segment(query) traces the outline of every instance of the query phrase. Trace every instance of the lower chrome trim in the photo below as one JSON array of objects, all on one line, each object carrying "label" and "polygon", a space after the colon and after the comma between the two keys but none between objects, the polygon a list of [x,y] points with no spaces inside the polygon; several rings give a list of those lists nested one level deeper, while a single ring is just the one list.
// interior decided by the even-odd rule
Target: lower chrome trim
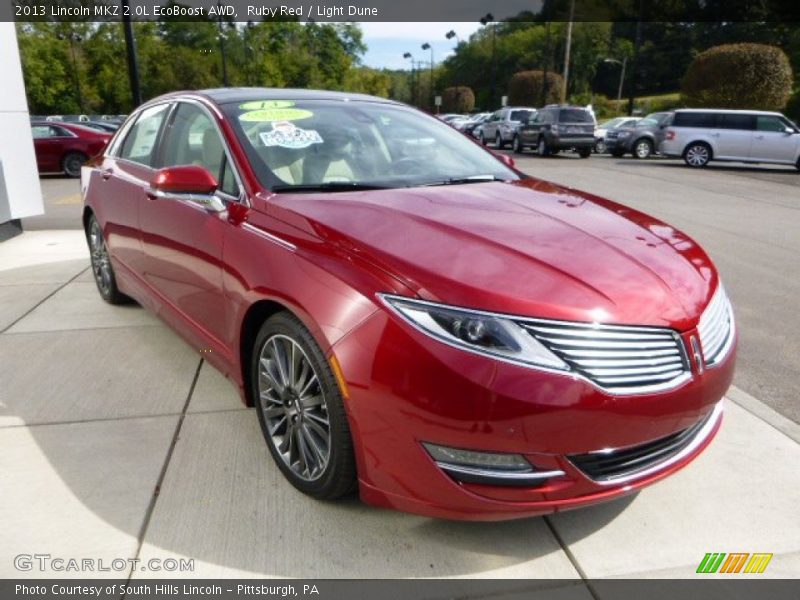
[{"label": "lower chrome trim", "polygon": [[[715,429],[721,420],[723,409],[723,400],[720,400],[715,406],[702,428],[698,431],[692,440],[678,452],[664,460],[651,465],[644,469],[621,476],[598,479],[591,478],[577,466],[574,467],[594,483],[604,486],[614,486],[637,480],[662,470],[682,460],[696,451],[698,447],[702,445]],[[612,454],[615,449],[604,449],[596,453]]]},{"label": "lower chrome trim", "polygon": [[457,480],[462,482],[501,486],[517,486],[521,487],[541,485],[545,480],[566,475],[562,470],[542,471],[514,471],[492,470],[476,467],[471,467],[436,461],[438,467]]}]

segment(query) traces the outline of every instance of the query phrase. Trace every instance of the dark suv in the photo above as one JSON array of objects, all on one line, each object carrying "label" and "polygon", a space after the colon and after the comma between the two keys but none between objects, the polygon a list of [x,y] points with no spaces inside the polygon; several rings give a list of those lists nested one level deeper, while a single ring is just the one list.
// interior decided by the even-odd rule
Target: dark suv
[{"label": "dark suv", "polygon": [[540,156],[546,156],[562,150],[574,150],[583,158],[589,157],[595,144],[594,131],[596,123],[593,113],[587,109],[582,107],[561,105],[549,105],[539,110],[531,120],[522,123],[516,131],[512,141],[512,146],[515,152],[522,153],[527,147],[534,147]]},{"label": "dark suv", "polygon": [[628,152],[636,158],[643,159],[649,158],[659,147],[660,142],[664,139],[665,129],[673,117],[673,112],[658,112],[647,115],[633,126],[610,129],[606,134],[605,142],[606,146],[606,151],[615,157],[621,157]]}]

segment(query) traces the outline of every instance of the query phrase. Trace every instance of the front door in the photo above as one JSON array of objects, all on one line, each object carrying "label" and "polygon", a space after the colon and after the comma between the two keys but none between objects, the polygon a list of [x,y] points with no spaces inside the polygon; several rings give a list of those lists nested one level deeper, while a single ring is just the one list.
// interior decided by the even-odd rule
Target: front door
[{"label": "front door", "polygon": [[[230,229],[226,211],[217,212],[182,195],[164,197],[152,195],[141,204],[140,222],[145,258],[144,278],[182,317],[192,322],[191,331],[204,330],[217,353],[225,350],[225,327],[228,307],[224,297],[222,274],[222,253],[224,240]],[[199,165],[209,170],[219,182],[217,194],[226,203],[238,201],[240,190],[228,160],[219,131],[211,115],[201,105],[190,102],[181,102],[171,117],[164,134],[159,161],[160,166]]]},{"label": "front door", "polygon": [[787,133],[787,128],[795,129],[777,115],[761,115],[756,117],[756,129],[754,133],[750,156],[751,160],[755,160],[794,163],[797,155],[800,142],[800,133]]}]

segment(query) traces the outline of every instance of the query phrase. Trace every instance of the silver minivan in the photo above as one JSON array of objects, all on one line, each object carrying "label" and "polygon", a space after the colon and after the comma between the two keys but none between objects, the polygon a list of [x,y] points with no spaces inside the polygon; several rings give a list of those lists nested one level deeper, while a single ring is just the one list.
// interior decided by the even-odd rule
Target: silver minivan
[{"label": "silver minivan", "polygon": [[712,160],[754,163],[768,163],[794,165],[800,170],[800,129],[784,115],[775,112],[713,109],[682,109],[675,111],[673,118],[666,127],[666,131],[660,146],[661,154],[671,157],[682,157],[690,167],[704,167]]},{"label": "silver minivan", "polygon": [[530,119],[536,114],[537,109],[530,107],[506,107],[495,112],[490,118],[483,122],[479,136],[481,143],[485,145],[490,142],[494,142],[497,148],[503,148],[505,144],[511,142],[518,127],[522,122]]}]

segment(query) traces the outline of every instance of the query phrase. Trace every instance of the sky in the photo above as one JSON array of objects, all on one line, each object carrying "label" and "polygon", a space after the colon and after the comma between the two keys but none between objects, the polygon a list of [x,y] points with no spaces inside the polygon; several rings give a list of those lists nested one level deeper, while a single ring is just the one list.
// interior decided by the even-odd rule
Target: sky
[{"label": "sky", "polygon": [[410,52],[416,61],[422,60],[430,61],[430,50],[422,50],[421,45],[427,42],[433,47],[434,62],[438,64],[453,52],[458,40],[454,37],[451,41],[444,37],[447,32],[453,29],[462,40],[468,39],[469,35],[482,26],[478,23],[412,22],[408,23],[396,22],[383,23],[377,22],[360,22],[363,37],[368,49],[362,59],[364,65],[375,68],[410,69],[410,60],[402,58],[404,53]]}]

